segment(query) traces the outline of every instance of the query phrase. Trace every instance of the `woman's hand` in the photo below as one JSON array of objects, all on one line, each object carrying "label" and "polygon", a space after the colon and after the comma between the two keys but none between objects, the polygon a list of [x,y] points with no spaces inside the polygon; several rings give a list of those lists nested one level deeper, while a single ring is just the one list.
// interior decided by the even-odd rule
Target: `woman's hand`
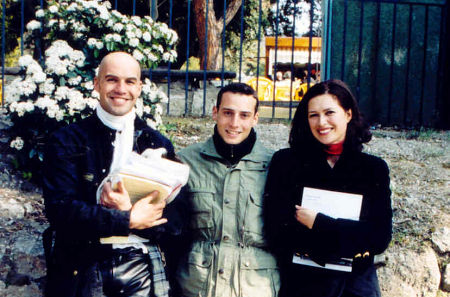
[{"label": "woman's hand", "polygon": [[307,228],[312,229],[315,219],[317,215],[317,212],[300,206],[299,205],[295,205],[296,210],[295,215],[296,220],[307,227]]},{"label": "woman's hand", "polygon": [[110,181],[104,184],[100,198],[100,204],[109,208],[126,211],[130,210],[132,206],[128,193],[125,188],[122,182],[120,180],[117,185],[116,191],[113,190]]}]

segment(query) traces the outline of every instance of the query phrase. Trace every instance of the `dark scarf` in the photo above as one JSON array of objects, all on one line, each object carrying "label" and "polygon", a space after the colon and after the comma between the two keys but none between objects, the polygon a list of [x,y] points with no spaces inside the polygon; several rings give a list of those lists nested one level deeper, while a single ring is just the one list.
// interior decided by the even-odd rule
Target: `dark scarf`
[{"label": "dark scarf", "polygon": [[256,133],[253,128],[252,128],[248,137],[240,143],[232,145],[225,142],[219,134],[216,125],[214,129],[213,139],[215,147],[220,156],[227,160],[230,164],[234,165],[238,163],[242,157],[250,153],[253,148],[254,144],[256,140]]}]

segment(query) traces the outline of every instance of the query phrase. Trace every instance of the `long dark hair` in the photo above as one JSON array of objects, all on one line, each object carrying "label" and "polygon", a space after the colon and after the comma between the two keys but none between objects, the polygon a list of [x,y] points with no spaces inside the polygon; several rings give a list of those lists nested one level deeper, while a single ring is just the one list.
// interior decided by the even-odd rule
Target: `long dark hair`
[{"label": "long dark hair", "polygon": [[344,150],[362,151],[362,144],[370,141],[372,136],[368,126],[364,121],[355,98],[346,84],[339,80],[333,79],[318,83],[309,89],[298,106],[292,122],[292,126],[289,137],[289,145],[295,149],[324,147],[312,134],[308,120],[308,104],[311,99],[324,94],[328,94],[337,99],[341,107],[346,111],[351,110],[352,114],[352,118],[347,125],[346,137],[344,144]]}]

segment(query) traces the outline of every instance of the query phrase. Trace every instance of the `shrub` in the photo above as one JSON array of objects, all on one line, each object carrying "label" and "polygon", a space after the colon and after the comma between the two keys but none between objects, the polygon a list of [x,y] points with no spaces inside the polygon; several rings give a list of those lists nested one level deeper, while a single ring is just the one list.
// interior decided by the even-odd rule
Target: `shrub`
[{"label": "shrub", "polygon": [[[36,173],[40,171],[43,147],[48,134],[59,127],[85,117],[92,113],[98,101],[98,94],[94,91],[93,80],[96,67],[104,55],[113,51],[124,51],[133,55],[143,66],[154,67],[161,61],[173,61],[176,57],[176,53],[173,49],[177,41],[177,35],[164,24],[154,22],[150,17],[127,16],[110,9],[110,3],[97,0],[86,1],[77,0],[73,1],[47,1],[47,8],[36,10],[36,19],[27,24],[26,46],[35,48],[35,56],[39,58],[40,47],[45,50],[40,63],[28,54],[18,59],[22,74],[5,88],[5,99],[13,127],[8,131],[11,138],[10,147],[15,150],[16,163],[23,170]],[[137,112],[152,127],[157,128],[161,123],[162,107],[158,104],[167,100],[166,95],[147,79],[145,78],[141,97],[137,103]]]}]

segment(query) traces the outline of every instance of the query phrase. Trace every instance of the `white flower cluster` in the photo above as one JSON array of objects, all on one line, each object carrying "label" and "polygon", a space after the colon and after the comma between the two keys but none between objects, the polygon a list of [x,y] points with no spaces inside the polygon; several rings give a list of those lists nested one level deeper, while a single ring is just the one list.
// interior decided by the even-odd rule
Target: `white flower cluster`
[{"label": "white flower cluster", "polygon": [[10,147],[15,149],[17,150],[21,150],[23,148],[24,144],[24,142],[21,137],[16,137],[15,139],[11,141],[10,146]]},{"label": "white flower cluster", "polygon": [[56,40],[45,52],[46,57],[45,64],[49,74],[53,74],[53,73],[59,76],[65,75],[73,71],[77,68],[83,67],[85,62],[85,57],[82,51],[75,50],[69,46],[67,42],[63,40]]}]

